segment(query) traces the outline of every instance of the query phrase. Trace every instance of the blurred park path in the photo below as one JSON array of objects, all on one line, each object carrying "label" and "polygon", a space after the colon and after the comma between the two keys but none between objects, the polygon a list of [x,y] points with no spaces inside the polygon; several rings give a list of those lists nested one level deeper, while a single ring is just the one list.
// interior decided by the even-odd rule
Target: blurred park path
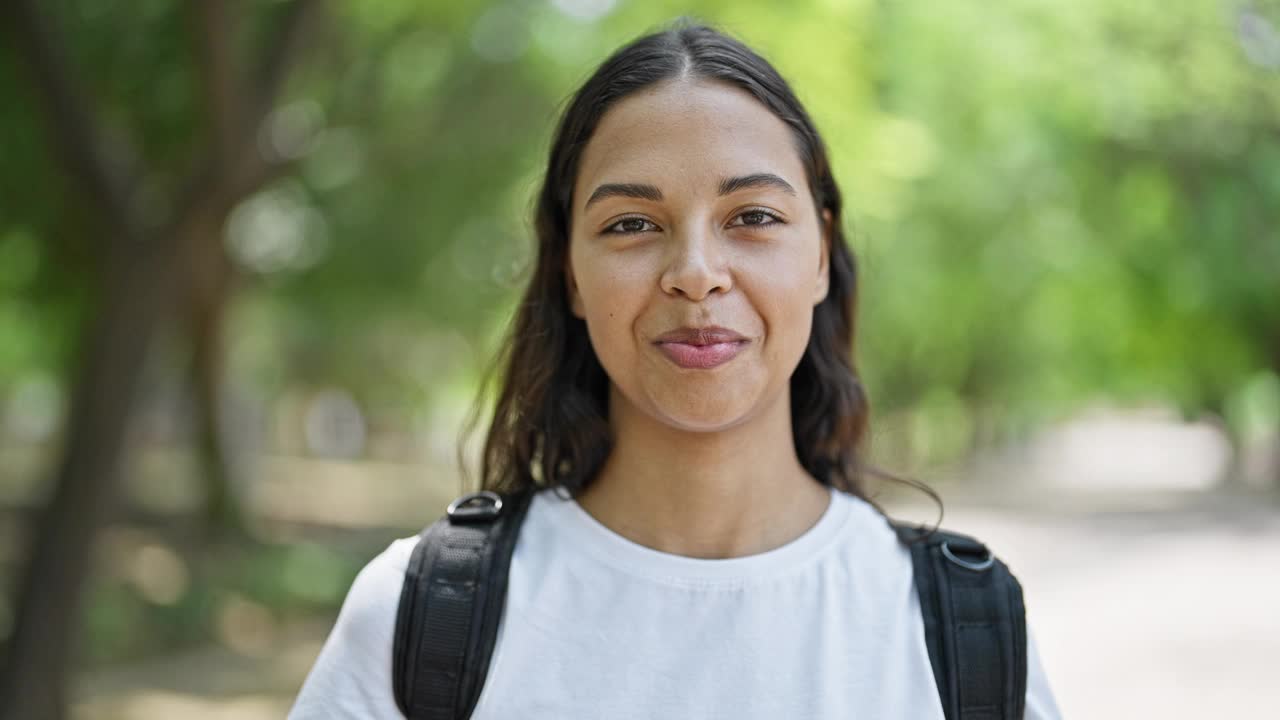
[{"label": "blurred park path", "polygon": [[210,646],[144,662],[96,672],[81,678],[77,691],[80,700],[74,708],[73,717],[86,719],[153,720],[176,718],[196,720],[253,720],[284,717],[292,703],[293,697],[318,653],[330,624],[325,622],[301,623],[278,633],[265,652],[247,655],[219,646]]},{"label": "blurred park path", "polygon": [[1024,585],[1029,620],[1064,717],[1096,719],[1149,717],[1173,720],[1212,717],[1264,717],[1280,706],[1280,685],[1274,676],[1280,643],[1280,506],[1246,496],[1178,494],[1141,497],[1093,498],[1071,497],[1049,498],[1050,504],[1018,508],[983,503],[981,496],[950,498],[945,524],[979,536],[1006,560]]},{"label": "blurred park path", "polygon": [[[1043,661],[1065,717],[1091,719],[1157,717],[1172,720],[1222,716],[1257,717],[1263,708],[1280,706],[1280,686],[1273,677],[1280,642],[1280,505],[1264,496],[1233,493],[1173,491],[1139,493],[1050,490],[1019,492],[1003,486],[942,486],[948,527],[975,534],[997,550],[1025,585],[1028,610]],[[278,628],[273,641],[247,655],[211,647],[141,664],[100,671],[82,680],[76,717],[88,720],[172,718],[252,720],[283,717],[327,633],[331,618]],[[930,505],[889,503],[893,512],[923,520],[932,518]]]}]

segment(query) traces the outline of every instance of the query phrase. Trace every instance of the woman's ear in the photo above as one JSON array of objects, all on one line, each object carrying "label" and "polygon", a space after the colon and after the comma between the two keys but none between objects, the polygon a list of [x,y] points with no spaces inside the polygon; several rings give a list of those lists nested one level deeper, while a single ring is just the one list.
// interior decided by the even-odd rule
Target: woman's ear
[{"label": "woman's ear", "polygon": [[831,246],[834,235],[834,228],[831,210],[824,207],[821,214],[822,220],[822,226],[820,234],[820,256],[818,274],[816,281],[813,304],[816,306],[825,300],[829,290],[829,262]]},{"label": "woman's ear", "polygon": [[580,293],[574,276],[570,257],[566,257],[564,268],[564,280],[566,284],[566,289],[571,311],[573,315],[581,319],[585,319],[585,314]]}]

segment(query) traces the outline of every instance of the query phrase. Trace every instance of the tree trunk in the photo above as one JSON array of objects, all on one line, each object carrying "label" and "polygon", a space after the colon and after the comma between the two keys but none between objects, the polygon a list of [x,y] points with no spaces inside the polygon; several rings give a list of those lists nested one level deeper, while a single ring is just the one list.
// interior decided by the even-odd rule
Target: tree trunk
[{"label": "tree trunk", "polygon": [[227,426],[222,395],[224,391],[222,306],[198,308],[191,323],[192,359],[190,380],[195,418],[195,448],[205,490],[205,530],[210,537],[225,533],[237,534],[244,530],[244,521],[236,490],[235,468],[239,467],[225,432]]},{"label": "tree trunk", "polygon": [[223,535],[236,536],[245,530],[245,520],[236,490],[240,465],[234,445],[227,433],[229,425],[225,403],[225,316],[230,294],[233,268],[219,239],[224,217],[218,217],[200,230],[202,241],[190,244],[189,266],[187,270],[189,311],[186,325],[191,345],[189,385],[193,400],[195,438],[194,449],[197,455],[206,497],[204,520],[206,535],[211,538]]}]

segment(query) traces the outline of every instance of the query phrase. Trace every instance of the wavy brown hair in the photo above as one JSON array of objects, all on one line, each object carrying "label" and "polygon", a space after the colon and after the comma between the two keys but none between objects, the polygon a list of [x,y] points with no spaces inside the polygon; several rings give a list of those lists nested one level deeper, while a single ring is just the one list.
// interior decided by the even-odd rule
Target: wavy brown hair
[{"label": "wavy brown hair", "polygon": [[[557,126],[535,212],[537,262],[493,369],[502,368],[500,386],[482,454],[481,488],[507,494],[532,487],[563,487],[576,497],[593,479],[612,448],[607,416],[609,380],[591,345],[584,321],[571,314],[564,273],[568,251],[572,194],[581,155],[603,115],[619,100],[650,85],[677,78],[707,79],[730,84],[751,94],[790,128],[818,211],[830,211],[829,292],[814,309],[811,338],[790,382],[792,430],[796,452],[805,470],[820,482],[868,500],[862,480],[869,474],[900,480],[860,462],[859,450],[868,426],[868,401],[853,360],[857,280],[855,260],[842,231],[842,200],[821,136],[789,85],[765,59],[740,42],[708,26],[684,22],[634,41],[610,55],[573,96]],[[474,431],[485,396],[481,392],[466,432]]]}]

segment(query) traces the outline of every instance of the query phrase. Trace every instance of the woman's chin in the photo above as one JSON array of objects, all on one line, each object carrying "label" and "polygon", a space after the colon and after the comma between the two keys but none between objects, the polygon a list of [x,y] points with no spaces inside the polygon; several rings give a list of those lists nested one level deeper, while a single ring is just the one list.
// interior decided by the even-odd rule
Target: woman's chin
[{"label": "woman's chin", "polygon": [[715,432],[730,429],[745,422],[749,416],[749,408],[735,402],[725,404],[719,407],[702,404],[670,403],[657,404],[654,409],[659,419],[667,425],[687,432]]}]

